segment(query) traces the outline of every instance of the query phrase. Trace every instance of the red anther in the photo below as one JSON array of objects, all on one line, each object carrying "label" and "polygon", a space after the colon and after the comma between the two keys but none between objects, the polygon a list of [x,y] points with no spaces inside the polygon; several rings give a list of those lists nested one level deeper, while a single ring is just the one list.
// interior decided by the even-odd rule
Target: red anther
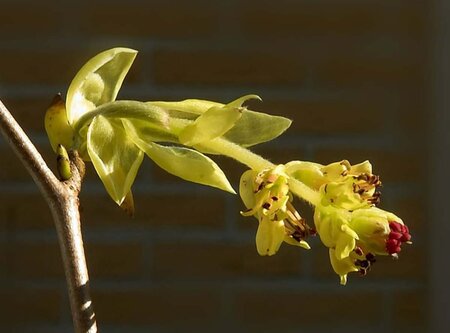
[{"label": "red anther", "polygon": [[389,239],[396,239],[400,240],[403,236],[403,234],[399,232],[391,231],[389,235]]},{"label": "red anther", "polygon": [[389,224],[391,231],[386,242],[386,251],[390,254],[395,254],[401,251],[401,247],[402,243],[407,242],[411,240],[411,236],[409,233],[408,227],[400,223],[394,221],[390,221]]},{"label": "red anther", "polygon": [[354,251],[357,255],[362,256],[363,254],[363,252],[361,248],[360,247],[356,247],[354,250]]},{"label": "red anther", "polygon": [[386,249],[389,255],[390,254],[394,254],[400,252],[400,247],[401,243],[399,240],[395,239],[390,239],[386,241]]},{"label": "red anther", "polygon": [[392,231],[398,232],[402,232],[402,225],[399,223],[394,221],[390,221],[392,222],[389,222],[389,226]]},{"label": "red anther", "polygon": [[407,242],[411,240],[411,235],[409,234],[403,234],[401,239],[399,240],[402,242]]}]

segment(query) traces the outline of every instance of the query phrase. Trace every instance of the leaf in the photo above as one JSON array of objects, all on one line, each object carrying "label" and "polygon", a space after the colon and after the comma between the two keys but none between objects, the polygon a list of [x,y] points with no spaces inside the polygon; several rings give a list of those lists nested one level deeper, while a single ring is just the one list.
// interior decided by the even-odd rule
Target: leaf
[{"label": "leaf", "polygon": [[[280,116],[276,116],[244,109],[240,118],[236,122],[233,127],[224,134],[225,138],[233,142],[242,146],[247,147],[271,140],[277,137],[290,127],[292,121],[286,118]],[[171,117],[191,120],[196,119],[196,115],[201,115],[213,107],[219,108],[225,106],[224,104],[205,100],[191,99],[175,102],[147,102],[147,103],[164,108],[168,111]]]},{"label": "leaf", "polygon": [[245,108],[241,107],[244,102],[250,99],[261,99],[256,95],[246,95],[224,106],[214,106],[209,109],[198,117],[193,123],[187,126],[180,132],[179,137],[180,142],[185,145],[192,146],[211,140],[224,134],[232,128],[241,117]]},{"label": "leaf", "polygon": [[136,137],[145,142],[167,142],[178,143],[178,137],[169,130],[164,127],[156,126],[151,123],[144,121],[140,119],[122,119],[123,125],[127,132],[131,136]]},{"label": "leaf", "polygon": [[72,81],[68,89],[66,105],[67,109],[67,116],[70,124],[75,124],[80,117],[100,105],[115,100],[115,99],[125,77],[137,54],[137,51],[126,48],[114,48],[103,52],[90,59],[78,72]]},{"label": "leaf", "polygon": [[87,150],[94,166],[108,193],[117,204],[121,205],[131,188],[143,159],[143,152],[128,138],[120,120],[118,119],[108,119],[100,115],[94,118],[88,129],[87,138]]},{"label": "leaf", "polygon": [[228,192],[235,193],[225,175],[216,163],[206,156],[194,150],[185,147],[165,146],[154,143],[149,141],[145,141],[139,137],[137,131],[130,131],[127,125],[127,133],[137,146],[141,149],[160,167],[170,173],[183,179],[193,182],[218,188]]},{"label": "leaf", "polygon": [[[206,100],[192,99],[188,99],[181,101],[170,102],[162,101],[151,101],[146,103],[161,107],[170,111],[176,111],[181,113],[185,113],[197,115],[201,115],[202,114],[212,107],[223,107],[224,104],[216,102]],[[179,117],[184,119],[184,116]]]},{"label": "leaf", "polygon": [[247,147],[271,140],[282,134],[291,125],[292,121],[286,118],[279,116],[275,116],[249,110],[245,110],[242,114],[242,116],[230,130],[225,133],[224,137],[233,142],[242,146]]}]

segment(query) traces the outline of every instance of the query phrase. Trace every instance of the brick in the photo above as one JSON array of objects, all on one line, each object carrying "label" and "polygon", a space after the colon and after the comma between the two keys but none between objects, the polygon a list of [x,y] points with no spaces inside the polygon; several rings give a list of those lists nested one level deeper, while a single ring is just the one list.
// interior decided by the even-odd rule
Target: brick
[{"label": "brick", "polygon": [[380,131],[383,127],[383,116],[386,103],[380,102],[379,96],[367,99],[363,98],[347,99],[327,99],[323,98],[315,100],[278,100],[264,99],[264,102],[258,105],[260,111],[287,117],[294,121],[285,134],[286,135],[318,134],[322,135],[335,134],[362,133]]},{"label": "brick", "polygon": [[426,212],[427,210],[425,201],[427,200],[425,192],[417,197],[402,197],[392,203],[388,208],[395,212],[395,214],[402,218],[404,222],[409,228],[413,238],[420,237],[423,241],[427,236],[427,231],[431,226],[432,221],[428,220]]},{"label": "brick", "polygon": [[0,151],[2,158],[2,162],[0,166],[0,180],[4,182],[7,181],[30,180],[32,179],[28,174],[24,167],[21,163],[18,158],[10,147],[5,145],[0,145]]},{"label": "brick", "polygon": [[14,287],[10,287],[7,289],[0,289],[0,296],[3,301],[0,305],[0,319],[2,323],[2,327],[20,324],[31,323],[57,323],[60,318],[61,306],[63,306],[61,299],[60,291],[53,289],[37,289]]},{"label": "brick", "polygon": [[398,107],[396,114],[397,129],[402,129],[404,133],[408,133],[408,138],[412,135],[417,135],[426,145],[426,141],[422,139],[423,133],[428,131],[431,125],[430,122],[430,118],[426,111],[428,108],[426,93],[424,93],[423,89],[412,89],[405,92],[405,95],[400,96],[401,100]]},{"label": "brick", "polygon": [[341,36],[362,36],[366,37],[381,34],[402,36],[421,35],[425,27],[426,20],[423,14],[423,5],[409,2],[402,5],[387,6],[386,2],[366,1],[362,3],[325,1],[314,2],[270,1],[259,1],[240,4],[239,17],[242,23],[242,29],[244,33],[252,37],[264,38],[311,37],[328,36],[332,37]]},{"label": "brick", "polygon": [[347,57],[340,58],[335,57],[317,64],[317,66],[313,71],[313,80],[320,85],[330,87],[353,87],[358,88],[362,86],[377,87],[375,86],[400,88],[409,87],[424,87],[425,84],[423,66],[415,61],[404,58],[397,59],[393,58],[354,57]]},{"label": "brick", "polygon": [[159,84],[197,84],[220,85],[253,84],[270,85],[283,84],[299,84],[303,82],[306,74],[306,66],[297,55],[292,54],[267,52],[236,51],[226,50],[221,52],[217,51],[179,51],[161,50],[154,53],[153,59],[154,79]]},{"label": "brick", "polygon": [[31,194],[8,194],[2,193],[0,197],[2,204],[0,207],[0,224],[4,225],[5,230],[13,234],[19,230],[27,229],[28,230],[53,228],[53,219],[51,215],[50,210],[43,197],[39,193]]},{"label": "brick", "polygon": [[426,323],[428,310],[427,306],[426,295],[422,289],[405,292],[398,291],[392,294],[393,302],[393,311],[392,315],[393,319],[393,324],[395,332],[423,332],[427,331],[427,325]]},{"label": "brick", "polygon": [[[413,244],[411,245],[403,245],[402,251],[399,255],[399,259],[395,260],[387,256],[377,256],[377,261],[369,273],[365,277],[361,277],[358,273],[353,273],[349,274],[348,281],[349,285],[353,281],[363,279],[362,283],[384,279],[392,279],[398,281],[423,281],[426,276],[427,269],[426,254],[426,250],[423,245]],[[318,244],[313,247],[313,253],[310,254],[313,256],[313,274],[316,278],[329,280],[338,283],[339,279],[331,267],[328,250],[322,244]]]},{"label": "brick", "polygon": [[117,290],[105,291],[93,291],[93,297],[98,321],[106,324],[131,325],[140,325],[147,324],[167,326],[176,323],[180,325],[203,325],[214,322],[218,317],[218,309],[220,305],[218,295],[214,292],[202,289],[196,290],[179,290],[162,287],[157,290],[133,290],[121,291]]},{"label": "brick", "polygon": [[38,4],[28,1],[26,4],[14,2],[2,3],[2,10],[0,13],[0,35],[7,40],[12,40],[18,36],[23,36],[37,38],[37,36],[51,35],[60,30],[62,15],[61,11],[62,7],[52,5],[54,4],[42,2]]},{"label": "brick", "polygon": [[[15,242],[5,245],[6,251],[7,271],[9,275],[15,278],[26,279],[31,279],[54,278],[64,279],[63,265],[60,253],[60,249],[58,243],[30,243]],[[143,252],[141,246],[135,243],[105,244],[85,243],[86,258],[91,278],[121,278],[138,276],[141,272],[141,265]]]},{"label": "brick", "polygon": [[379,322],[382,306],[380,295],[369,292],[341,293],[331,292],[321,293],[308,290],[287,292],[283,291],[264,290],[257,292],[243,292],[237,295],[235,308],[238,320],[244,325],[258,326],[263,327],[273,325],[280,329],[293,327],[318,326],[324,325],[331,329],[339,325],[351,322],[354,325],[366,325]]},{"label": "brick", "polygon": [[379,150],[347,147],[337,148],[332,147],[328,148],[321,148],[317,150],[314,159],[316,163],[326,164],[345,159],[349,160],[353,164],[359,163],[365,160],[369,160],[372,164],[374,174],[380,175],[382,181],[387,182],[399,182],[408,181],[419,182],[424,172],[425,165],[420,155],[412,152],[400,151],[396,152],[391,150]]},{"label": "brick", "polygon": [[139,225],[152,226],[200,226],[210,228],[216,228],[223,225],[224,221],[224,203],[223,198],[216,196],[208,196],[202,193],[198,194],[186,195],[177,194],[169,195],[154,195],[150,196],[143,193],[138,193],[134,195],[135,205],[135,217],[132,219],[125,215],[106,194],[97,196],[86,193],[82,194],[81,204],[82,218],[86,226],[110,226],[119,224],[123,226],[130,224],[135,226]]},{"label": "brick", "polygon": [[152,274],[158,278],[181,279],[191,278],[200,279],[213,279],[254,277],[259,278],[270,278],[288,276],[298,276],[301,271],[301,251],[293,247],[288,247],[282,248],[276,256],[268,257],[262,257],[258,255],[254,244],[248,245],[221,244],[213,243],[203,244],[193,243],[195,244],[176,243],[168,244],[167,243],[155,245],[153,256],[155,264],[152,268]]},{"label": "brick", "polygon": [[36,49],[32,51],[24,51],[18,50],[2,51],[0,58],[0,71],[2,74],[2,83],[7,84],[69,84],[74,75],[81,66],[82,62],[76,60],[80,58],[79,52],[57,52],[49,50]]},{"label": "brick", "polygon": [[[15,49],[5,50],[0,53],[0,73],[2,73],[1,80],[1,84],[16,84],[25,85],[29,84],[42,85],[46,84],[61,85],[68,87],[73,78],[80,68],[92,57],[104,50],[97,48],[93,49],[61,50],[42,49],[39,48],[31,50],[19,50]],[[125,84],[136,81],[138,76],[140,66],[138,61],[127,76]],[[48,98],[51,102],[52,95]],[[58,94],[58,91],[53,92]]]},{"label": "brick", "polygon": [[8,267],[10,276],[21,279],[57,278],[64,279],[63,263],[61,258],[59,245],[56,243],[30,243],[12,242],[8,244]]},{"label": "brick", "polygon": [[108,278],[121,279],[139,276],[142,274],[142,270],[143,250],[141,244],[131,242],[130,242],[116,244],[112,243],[103,244],[93,243],[86,243],[86,255],[90,276],[94,278]]},{"label": "brick", "polygon": [[102,6],[91,7],[82,21],[82,30],[89,35],[108,35],[134,37],[157,38],[183,38],[213,36],[218,29],[219,25],[219,9],[211,3],[205,2],[191,1],[187,3],[180,1],[152,1],[151,3],[141,2],[137,5],[132,5],[124,6],[120,3],[113,3],[109,2]]},{"label": "brick", "polygon": [[52,97],[48,96],[36,97],[29,97],[11,98],[6,95],[2,101],[9,110],[19,124],[28,135],[34,132],[38,132],[45,133],[44,121],[45,113],[51,101]]}]

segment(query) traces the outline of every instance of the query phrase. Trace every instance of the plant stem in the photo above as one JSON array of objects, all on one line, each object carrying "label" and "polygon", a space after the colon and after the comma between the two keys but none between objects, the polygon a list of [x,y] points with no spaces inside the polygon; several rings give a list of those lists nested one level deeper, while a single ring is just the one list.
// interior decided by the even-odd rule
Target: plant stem
[{"label": "plant stem", "polygon": [[275,165],[269,161],[247,149],[234,143],[222,138],[217,138],[206,143],[202,143],[201,146],[217,152],[221,154],[232,158],[254,170],[261,170],[269,168],[275,167]]},{"label": "plant stem", "polygon": [[[275,165],[269,161],[245,148],[222,138],[217,138],[205,144],[201,146],[210,149],[216,152],[230,157],[246,165],[254,170],[261,170],[275,167]],[[290,177],[289,182],[289,187],[292,192],[304,200],[314,205],[318,204],[320,200],[320,196],[318,192],[312,189],[300,181]]]},{"label": "plant stem", "polygon": [[0,130],[35,182],[49,205],[55,224],[61,251],[68,289],[74,327],[76,333],[93,333],[98,331],[89,290],[89,280],[81,232],[78,197],[84,173],[84,164],[75,152],[70,155],[72,174],[72,178],[65,182],[60,182],[47,165],[40,154],[19,125],[0,100]]}]

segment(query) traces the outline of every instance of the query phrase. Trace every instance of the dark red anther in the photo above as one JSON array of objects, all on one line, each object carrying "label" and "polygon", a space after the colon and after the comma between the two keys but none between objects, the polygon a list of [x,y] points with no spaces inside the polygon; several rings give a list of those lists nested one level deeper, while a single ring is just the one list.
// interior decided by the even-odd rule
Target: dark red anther
[{"label": "dark red anther", "polygon": [[390,223],[389,221],[389,226],[392,232],[393,231],[398,232],[402,232],[401,224],[397,222],[393,221],[391,221]]},{"label": "dark red anther", "polygon": [[376,256],[371,253],[367,253],[366,258],[370,263],[374,263],[376,261],[375,257]]},{"label": "dark red anther", "polygon": [[409,233],[408,227],[400,223],[394,221],[390,221],[389,226],[391,231],[386,242],[386,250],[390,255],[395,254],[401,251],[401,247],[402,243],[407,242],[411,240],[411,236]]},{"label": "dark red anther", "polygon": [[400,240],[403,236],[403,234],[399,232],[391,231],[389,235],[389,239],[395,239]]},{"label": "dark red anther", "polygon": [[355,247],[354,251],[358,256],[362,256],[363,254],[363,252],[361,248],[359,247]]}]

